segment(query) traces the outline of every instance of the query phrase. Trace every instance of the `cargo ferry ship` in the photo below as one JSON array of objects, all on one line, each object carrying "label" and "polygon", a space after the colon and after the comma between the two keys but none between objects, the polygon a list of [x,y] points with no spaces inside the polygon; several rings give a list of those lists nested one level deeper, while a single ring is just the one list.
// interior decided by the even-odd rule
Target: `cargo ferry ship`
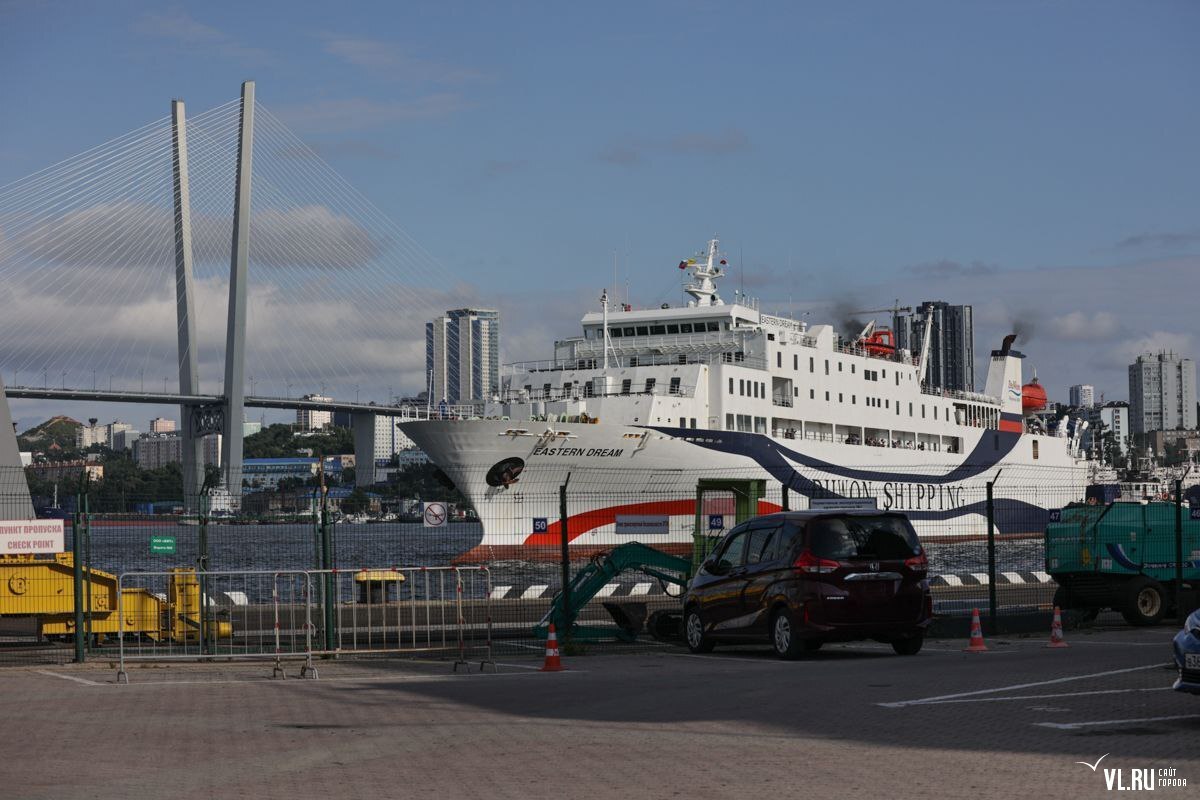
[{"label": "cargo ferry ship", "polygon": [[[769,487],[758,511],[778,510],[786,486],[789,508],[805,508],[810,498],[873,498],[880,509],[906,511],[924,538],[986,535],[984,485],[1002,470],[1010,486],[1020,485],[1019,500],[997,493],[997,526],[1004,535],[1040,535],[1045,510],[1084,498],[1090,465],[1062,423],[1056,435],[1047,433],[1033,414],[1045,406],[1045,393],[1035,380],[1023,384],[1022,361],[1010,335],[991,355],[982,393],[930,389],[926,381],[932,325],[927,325],[919,353],[897,347],[892,331],[870,324],[851,340],[833,327],[764,313],[755,302],[741,296],[726,304],[716,288],[727,267],[715,237],[697,256],[679,262],[688,301],[682,306],[638,309],[601,297],[601,309],[582,316],[582,335],[555,342],[553,359],[505,366],[500,394],[487,403],[478,417],[432,419],[401,423],[402,429],[474,504],[484,530],[482,542],[459,560],[529,559],[556,553],[561,540],[559,487],[569,480],[568,533],[571,548],[590,553],[635,538],[665,551],[688,551],[695,525],[697,481],[702,478],[765,478]],[[722,511],[718,502],[699,511]]]}]

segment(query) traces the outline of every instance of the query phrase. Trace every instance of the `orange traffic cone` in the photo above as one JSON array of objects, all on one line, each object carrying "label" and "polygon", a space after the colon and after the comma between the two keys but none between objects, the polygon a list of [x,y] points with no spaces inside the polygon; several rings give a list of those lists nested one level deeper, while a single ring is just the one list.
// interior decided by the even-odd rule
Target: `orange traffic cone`
[{"label": "orange traffic cone", "polygon": [[1050,637],[1050,642],[1045,646],[1048,648],[1065,648],[1069,646],[1065,641],[1063,632],[1060,608],[1055,605]]},{"label": "orange traffic cone", "polygon": [[547,672],[563,671],[565,669],[561,663],[559,653],[555,625],[551,623],[548,630],[548,634],[544,664],[540,671]]},{"label": "orange traffic cone", "polygon": [[984,642],[981,627],[980,615],[977,607],[973,612],[970,630],[970,638],[968,646],[963,652],[984,652],[988,649]]}]

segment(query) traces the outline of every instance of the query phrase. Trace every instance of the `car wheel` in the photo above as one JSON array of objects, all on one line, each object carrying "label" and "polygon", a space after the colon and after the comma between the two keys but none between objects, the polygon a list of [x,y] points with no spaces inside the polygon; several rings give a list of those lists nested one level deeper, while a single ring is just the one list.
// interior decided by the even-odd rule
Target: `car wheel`
[{"label": "car wheel", "polygon": [[1165,593],[1161,584],[1149,578],[1139,577],[1129,582],[1125,595],[1125,601],[1121,609],[1122,616],[1130,625],[1146,626],[1155,624],[1161,620],[1166,611]]},{"label": "car wheel", "polygon": [[[805,640],[797,635],[797,631],[793,623],[791,613],[784,607],[775,612],[771,620],[771,642],[776,654],[783,659],[792,660],[799,658],[807,649]],[[820,647],[819,642],[815,647]]]},{"label": "car wheel", "polygon": [[708,653],[713,650],[714,644],[711,639],[705,634],[703,621],[697,609],[692,608],[686,612],[684,623],[684,635],[685,641],[690,651],[697,654]]},{"label": "car wheel", "polygon": [[904,656],[909,656],[916,655],[922,648],[924,636],[920,634],[908,637],[900,639],[892,640],[891,644],[896,654]]}]

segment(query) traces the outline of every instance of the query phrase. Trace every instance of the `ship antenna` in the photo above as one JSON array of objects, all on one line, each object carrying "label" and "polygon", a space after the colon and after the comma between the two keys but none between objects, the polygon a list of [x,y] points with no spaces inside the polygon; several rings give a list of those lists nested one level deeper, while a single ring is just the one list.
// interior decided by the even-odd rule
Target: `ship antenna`
[{"label": "ship antenna", "polygon": [[[603,368],[606,379],[609,367],[609,350],[610,346],[609,337],[608,314],[608,294],[607,288],[602,292],[601,301],[602,305],[603,345]],[[607,384],[605,390],[607,392]]]}]

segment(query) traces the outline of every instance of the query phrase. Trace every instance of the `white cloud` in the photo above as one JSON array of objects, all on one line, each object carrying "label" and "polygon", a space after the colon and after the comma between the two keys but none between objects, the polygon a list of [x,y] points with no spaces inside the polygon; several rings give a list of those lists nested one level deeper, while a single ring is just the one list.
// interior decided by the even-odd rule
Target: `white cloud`
[{"label": "white cloud", "polygon": [[1118,334],[1120,328],[1116,315],[1106,311],[1098,311],[1091,314],[1078,310],[1050,319],[1050,327],[1055,336],[1065,340],[1101,340],[1108,339]]}]

